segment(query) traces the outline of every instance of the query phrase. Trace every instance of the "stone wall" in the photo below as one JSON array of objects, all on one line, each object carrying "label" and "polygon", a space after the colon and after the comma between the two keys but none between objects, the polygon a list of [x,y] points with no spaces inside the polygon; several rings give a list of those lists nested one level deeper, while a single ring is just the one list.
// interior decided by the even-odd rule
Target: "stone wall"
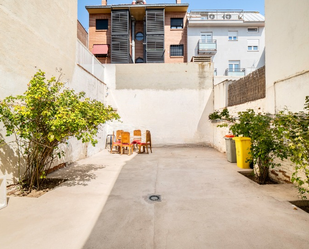
[{"label": "stone wall", "polygon": [[229,85],[228,90],[228,106],[232,106],[237,105],[256,100],[263,98],[265,98],[265,67],[263,67],[253,72],[247,76]]}]

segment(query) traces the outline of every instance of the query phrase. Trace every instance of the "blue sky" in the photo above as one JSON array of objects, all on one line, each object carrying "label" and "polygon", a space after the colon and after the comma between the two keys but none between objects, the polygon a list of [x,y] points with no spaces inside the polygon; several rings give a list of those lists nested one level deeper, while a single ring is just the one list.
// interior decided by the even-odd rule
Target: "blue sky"
[{"label": "blue sky", "polygon": [[[257,0],[253,1],[247,0],[215,0],[209,1],[203,0],[205,1],[197,0],[182,0],[182,3],[189,3],[189,7],[188,11],[192,10],[213,9],[238,9],[255,11],[259,11],[264,16],[264,0]],[[84,27],[88,30],[89,22],[88,17],[88,13],[85,8],[85,6],[94,5],[101,5],[101,0],[78,0],[78,18]],[[147,4],[160,3],[176,3],[176,0],[146,0]],[[132,0],[107,0],[108,4],[127,4],[132,2]]]}]

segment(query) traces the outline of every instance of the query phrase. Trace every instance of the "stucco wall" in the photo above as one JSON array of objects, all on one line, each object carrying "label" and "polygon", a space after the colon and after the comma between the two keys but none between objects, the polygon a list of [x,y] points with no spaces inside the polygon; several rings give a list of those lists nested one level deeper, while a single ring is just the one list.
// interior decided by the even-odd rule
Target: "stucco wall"
[{"label": "stucco wall", "polygon": [[75,63],[75,47],[77,28],[77,1],[63,1],[59,0],[45,1],[29,0],[25,1],[13,0],[2,0],[0,6],[0,29],[2,34],[1,38],[0,55],[0,66],[1,84],[0,99],[12,94],[19,94],[24,91],[29,80],[39,68],[46,72],[48,76],[57,75],[56,68],[62,68],[65,80],[70,80],[73,74]]},{"label": "stucco wall", "polygon": [[[245,111],[248,109],[254,109],[255,111],[264,112],[265,110],[265,98],[254,101],[252,101],[242,104],[228,107],[228,89],[229,85],[236,81],[226,80],[214,86],[214,110],[218,110],[221,111],[227,107],[229,111],[230,115],[234,116],[234,117],[238,116],[238,112]],[[224,136],[229,133],[229,127],[217,127],[218,125],[224,123],[212,122],[208,120],[212,127],[213,132],[212,141],[211,145],[215,148],[221,152],[226,152],[225,141]]]},{"label": "stucco wall", "polygon": [[131,131],[135,129],[149,129],[152,134],[152,141],[154,145],[184,144],[208,144],[212,135],[211,125],[207,121],[209,112],[212,112],[213,104],[212,88],[213,82],[213,69],[211,63],[181,63],[179,64],[151,64],[129,65],[106,65],[105,77],[104,81],[109,88],[109,94],[107,98],[108,103],[117,108],[123,122],[112,127],[113,130],[120,129]]},{"label": "stucco wall", "polygon": [[[22,94],[26,89],[27,84],[37,70],[41,69],[46,72],[47,78],[60,75],[56,69],[61,68],[63,73],[62,82],[67,82],[67,86],[79,91],[85,91],[87,96],[104,102],[106,87],[102,80],[103,78],[104,68],[91,54],[77,39],[77,1],[62,1],[58,0],[44,1],[27,0],[27,1],[2,0],[0,6],[0,29],[3,35],[1,39],[0,54],[0,67],[1,83],[0,100],[10,95]],[[75,139],[70,139],[69,143],[61,146],[67,152],[66,157],[58,162],[71,162],[93,154],[104,148],[105,144],[105,126],[100,131],[98,135],[99,142],[95,148],[90,145],[83,144]],[[0,148],[0,174],[6,174],[9,182],[18,176],[18,159],[16,155],[16,147],[11,142],[14,138],[9,137],[5,138],[6,144]],[[4,129],[0,129],[0,139],[5,133]],[[77,43],[78,49],[75,48]]]},{"label": "stucco wall", "polygon": [[[304,93],[308,92],[308,82],[305,77],[299,77],[298,75],[303,72],[309,70],[309,48],[308,44],[309,38],[309,31],[308,27],[309,19],[309,0],[298,0],[297,3],[287,0],[277,1],[265,0],[266,30],[266,45],[267,49],[266,58],[266,86],[267,108],[269,112],[275,112],[276,105],[275,102],[275,95],[278,96],[275,91],[280,90],[280,96],[284,95],[281,91],[285,88],[290,96],[283,101],[277,98],[280,107],[284,104],[295,110],[299,110],[303,107],[299,100],[304,100]],[[276,81],[282,81],[278,85],[278,89],[274,90],[274,85]],[[289,80],[285,81],[286,78],[290,78]],[[286,83],[287,87],[283,87]],[[280,8],[277,7],[280,3]]]}]

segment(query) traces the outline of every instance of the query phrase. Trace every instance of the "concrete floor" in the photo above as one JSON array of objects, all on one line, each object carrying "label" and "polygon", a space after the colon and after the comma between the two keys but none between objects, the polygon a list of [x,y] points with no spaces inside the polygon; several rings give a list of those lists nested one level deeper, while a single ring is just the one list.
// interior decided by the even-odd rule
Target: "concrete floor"
[{"label": "concrete floor", "polygon": [[[131,156],[111,154],[104,151],[91,158],[82,160],[73,165],[53,173],[52,177],[65,177],[70,180],[39,198],[16,198],[11,197],[7,208],[0,210],[0,248],[56,248],[151,249],[155,249],[242,248],[309,248],[309,214],[291,205],[288,201],[297,199],[297,190],[290,184],[284,184],[260,186],[238,173],[240,169],[234,164],[227,162],[225,155],[206,147],[154,148],[152,154],[135,154]],[[151,194],[159,194],[162,198],[162,202],[151,202],[146,198]]]}]

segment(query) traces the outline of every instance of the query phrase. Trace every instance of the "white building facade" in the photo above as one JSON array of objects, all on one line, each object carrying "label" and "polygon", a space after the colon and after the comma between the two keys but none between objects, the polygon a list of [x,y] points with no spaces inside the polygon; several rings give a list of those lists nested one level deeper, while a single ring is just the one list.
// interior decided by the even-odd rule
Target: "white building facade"
[{"label": "white building facade", "polygon": [[195,62],[210,61],[214,63],[214,74],[218,76],[236,76],[241,77],[246,75],[265,65],[265,40],[264,31],[265,21],[264,16],[257,12],[251,12],[239,10],[202,10],[198,11],[191,11],[188,15],[188,61]]}]

